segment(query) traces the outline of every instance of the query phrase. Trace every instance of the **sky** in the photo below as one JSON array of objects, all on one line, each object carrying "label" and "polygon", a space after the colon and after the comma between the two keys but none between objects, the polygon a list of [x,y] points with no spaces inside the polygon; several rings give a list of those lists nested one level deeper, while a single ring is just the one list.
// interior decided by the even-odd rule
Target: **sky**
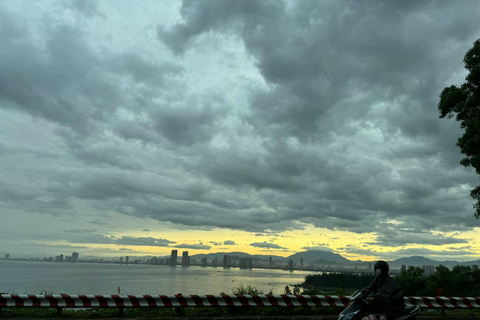
[{"label": "sky", "polygon": [[80,252],[80,257],[163,256],[175,249],[191,254],[240,251],[255,254],[287,256],[297,252],[316,249],[335,252],[354,260],[394,259],[417,255],[439,260],[470,261],[480,259],[480,220],[475,219],[470,191],[480,182],[473,169],[459,165],[462,156],[455,142],[463,133],[455,119],[440,119],[437,106],[442,88],[465,82],[464,54],[480,36],[480,1],[283,1],[279,0],[125,1],[42,1],[0,0],[0,254],[10,253],[10,257],[39,257]]}]

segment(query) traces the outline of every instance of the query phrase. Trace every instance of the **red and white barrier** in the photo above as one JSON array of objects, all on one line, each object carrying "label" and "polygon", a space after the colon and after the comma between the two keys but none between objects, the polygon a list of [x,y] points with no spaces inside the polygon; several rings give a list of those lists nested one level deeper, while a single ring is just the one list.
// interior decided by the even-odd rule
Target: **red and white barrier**
[{"label": "red and white barrier", "polygon": [[66,308],[124,308],[147,307],[244,307],[323,307],[327,306],[338,307],[344,307],[348,305],[349,301],[348,297],[338,296],[333,296],[271,295],[260,295],[256,296],[246,295],[155,295],[63,295],[6,295],[4,294],[0,296],[0,307],[43,307]]},{"label": "red and white barrier", "polygon": [[[349,305],[349,297],[345,296],[313,295],[261,295],[255,296],[245,295],[127,295],[53,295],[0,294],[0,307],[17,307],[40,308],[44,307],[61,308],[129,308],[152,307],[275,307],[344,307]],[[406,306],[418,305],[422,308],[480,308],[480,297],[404,297]]]},{"label": "red and white barrier", "polygon": [[418,305],[422,308],[437,308],[450,309],[469,308],[467,309],[476,308],[480,308],[480,297],[447,297],[442,296],[438,297],[404,297],[406,306]]}]

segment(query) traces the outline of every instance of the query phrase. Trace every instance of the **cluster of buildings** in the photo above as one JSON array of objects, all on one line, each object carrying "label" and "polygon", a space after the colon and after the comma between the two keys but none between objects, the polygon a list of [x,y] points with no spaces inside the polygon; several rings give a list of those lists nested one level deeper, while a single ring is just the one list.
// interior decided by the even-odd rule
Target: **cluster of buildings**
[{"label": "cluster of buildings", "polygon": [[15,258],[11,259],[10,254],[6,254],[5,253],[4,260],[19,260],[40,261],[61,262],[76,262],[80,261],[79,258],[79,253],[77,252],[73,252],[71,256],[67,255],[61,254],[55,257],[56,258],[52,257],[36,258],[31,258],[27,259],[21,258]]},{"label": "cluster of buildings", "polygon": [[[149,264],[166,265],[175,266],[179,264],[178,259],[178,250],[171,250],[171,256],[167,258],[154,257],[149,259],[137,259],[130,261],[130,256],[120,257],[118,262],[121,264],[127,264],[131,263],[138,264]],[[185,266],[190,265],[197,265],[197,261],[189,257],[188,251],[183,251],[180,264]]]},{"label": "cluster of buildings", "polygon": [[[199,261],[190,258],[188,251],[183,251],[181,257],[178,256],[178,250],[172,250],[170,257],[163,257],[141,258],[132,259],[128,256],[121,257],[117,260],[94,259],[92,260],[81,260],[84,262],[95,262],[129,264],[148,264],[178,266],[176,265],[186,266],[193,265],[206,267],[208,266],[229,268],[234,267],[245,268],[249,269],[254,268],[269,268],[293,270],[309,270],[322,271],[345,272],[367,272],[372,270],[372,264],[370,263],[365,267],[333,265],[319,265],[311,263],[305,266],[302,257],[297,264],[293,259],[287,262],[281,261],[273,261],[272,256],[268,260],[254,259],[251,257],[240,258],[225,254],[222,259],[215,258],[210,261],[205,256]],[[79,262],[79,252],[73,252],[70,256],[61,254],[55,257],[43,258],[43,261],[68,262]],[[435,274],[436,270],[435,265],[423,265],[422,269],[425,275]],[[390,270],[394,274],[407,270],[407,266],[403,264],[400,270]],[[4,260],[10,259],[10,254],[5,254]],[[35,259],[31,258],[28,260],[42,260],[37,258]]]},{"label": "cluster of buildings", "polygon": [[[79,260],[79,253],[77,252],[73,252],[71,256],[61,254],[55,257],[44,257],[43,259],[39,258],[29,258],[28,260],[39,261],[45,261],[66,262],[78,262]],[[4,257],[4,260],[10,260],[10,254],[6,253]],[[16,258],[11,260],[26,260],[28,259],[21,259]]]},{"label": "cluster of buildings", "polygon": [[251,268],[279,268],[292,270],[297,269],[307,269],[304,265],[302,257],[299,265],[292,260],[285,262],[273,261],[272,257],[267,261],[256,259],[255,260],[251,257],[239,258],[227,254],[223,255],[223,259],[214,258],[209,261],[205,256],[198,261],[190,257],[188,251],[183,251],[181,257],[179,255],[178,250],[172,250],[170,257],[154,257],[146,259],[139,259],[131,260],[129,256],[120,257],[117,263],[124,264],[148,264],[163,265],[178,266],[176,265],[186,266],[193,265],[206,267],[209,266],[230,268],[228,267]]},{"label": "cluster of buildings", "polygon": [[61,254],[55,257],[55,260],[53,260],[53,257],[45,258],[42,260],[47,261],[66,262],[78,262],[79,260],[79,253],[77,252],[73,252],[71,256]]},{"label": "cluster of buildings", "polygon": [[[436,267],[433,265],[424,265],[422,266],[423,274],[426,275],[430,275],[435,273],[436,271]],[[407,266],[406,265],[402,265],[400,272],[405,272],[407,270]]]}]

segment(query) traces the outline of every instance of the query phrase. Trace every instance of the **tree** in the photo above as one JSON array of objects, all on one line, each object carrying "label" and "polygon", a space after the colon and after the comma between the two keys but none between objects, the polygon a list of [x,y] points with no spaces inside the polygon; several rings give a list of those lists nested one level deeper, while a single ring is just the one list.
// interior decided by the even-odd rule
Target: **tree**
[{"label": "tree", "polygon": [[424,275],[424,271],[419,267],[409,266],[407,270],[403,271],[395,277],[395,279],[403,290],[403,294],[406,296],[414,296],[418,294],[422,290],[426,287],[426,279]]},{"label": "tree", "polygon": [[[460,122],[460,127],[466,130],[458,140],[457,144],[460,148],[461,153],[467,156],[459,162],[464,166],[471,166],[475,169],[476,173],[480,175],[480,39],[474,42],[474,46],[465,54],[464,60],[465,68],[470,72],[466,78],[466,82],[459,87],[453,85],[444,89],[440,95],[440,101],[438,105],[438,109],[440,113],[440,118],[451,118],[456,114],[456,120]],[[475,217],[480,219],[480,186],[478,186],[470,192],[471,197],[478,201],[474,205]]]}]

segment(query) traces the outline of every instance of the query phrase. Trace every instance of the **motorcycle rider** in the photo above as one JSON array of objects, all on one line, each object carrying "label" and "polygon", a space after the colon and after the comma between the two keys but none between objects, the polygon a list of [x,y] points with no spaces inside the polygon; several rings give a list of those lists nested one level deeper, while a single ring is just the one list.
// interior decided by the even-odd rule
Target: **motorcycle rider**
[{"label": "motorcycle rider", "polygon": [[365,299],[369,302],[367,306],[367,311],[375,314],[380,315],[380,320],[388,320],[393,318],[404,309],[403,291],[398,284],[389,274],[389,266],[387,262],[383,261],[377,261],[374,265],[374,269],[376,277],[372,283],[366,288],[362,289],[362,293],[365,295],[373,294]]}]

